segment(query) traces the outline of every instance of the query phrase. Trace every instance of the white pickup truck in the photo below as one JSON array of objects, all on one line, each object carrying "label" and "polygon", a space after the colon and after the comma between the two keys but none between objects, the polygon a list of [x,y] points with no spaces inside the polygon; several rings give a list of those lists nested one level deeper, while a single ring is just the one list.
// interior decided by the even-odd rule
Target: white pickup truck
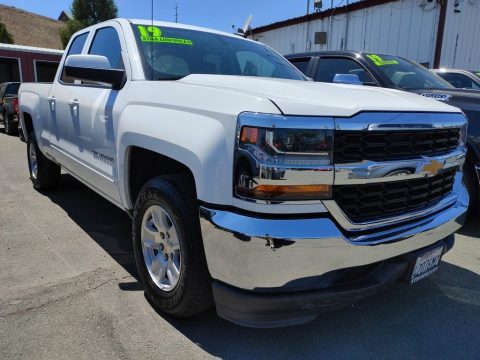
[{"label": "white pickup truck", "polygon": [[462,225],[469,200],[461,176],[465,153],[466,119],[459,109],[423,97],[394,90],[311,82],[277,53],[260,43],[212,30],[171,23],[116,19],[81,30],[70,41],[53,84],[22,84],[19,95],[22,127],[28,138],[28,163],[33,186],[41,191],[58,186],[61,168],[131,215],[135,259],[147,296],[159,310],[180,317],[188,317],[215,305],[218,315],[245,326],[270,327],[303,323],[316,317],[324,308],[350,303],[400,281],[415,282],[436,271],[442,255],[454,245],[453,233]]}]

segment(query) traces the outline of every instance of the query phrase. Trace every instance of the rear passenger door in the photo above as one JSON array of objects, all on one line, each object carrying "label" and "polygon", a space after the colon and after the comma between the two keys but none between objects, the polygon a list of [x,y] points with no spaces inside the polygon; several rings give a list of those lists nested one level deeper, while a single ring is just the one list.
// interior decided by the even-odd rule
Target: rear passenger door
[{"label": "rear passenger door", "polygon": [[[74,97],[75,79],[65,76],[64,62],[62,62],[63,67],[51,87],[46,101],[45,112],[41,118],[49,119],[49,124],[43,127],[44,131],[48,129],[48,138],[53,155],[68,171],[72,171],[78,166],[78,154],[83,151],[78,142],[79,130],[78,125],[77,110],[72,102]],[[88,38],[89,32],[85,32],[76,36],[72,41],[68,49],[67,56],[81,54]]]},{"label": "rear passenger door", "polygon": [[[116,131],[117,119],[115,115],[116,106],[119,102],[118,97],[122,94],[122,90],[113,90],[110,85],[105,85],[97,83],[89,83],[83,81],[75,85],[72,96],[78,118],[78,141],[83,151],[78,154],[78,159],[82,165],[78,170],[78,175],[88,183],[113,201],[118,203],[119,197],[117,183],[117,159],[115,146],[116,142]],[[121,26],[111,22],[110,25],[92,30],[92,35],[85,51],[87,54],[105,56],[109,61],[111,68],[125,70],[125,62],[128,58],[122,54],[126,53]]]},{"label": "rear passenger door", "polygon": [[320,57],[316,65],[316,70],[314,76],[312,76],[315,81],[322,82],[332,83],[336,74],[344,74],[357,75],[361,83],[364,85],[375,86],[379,86],[373,75],[355,59],[347,57]]}]

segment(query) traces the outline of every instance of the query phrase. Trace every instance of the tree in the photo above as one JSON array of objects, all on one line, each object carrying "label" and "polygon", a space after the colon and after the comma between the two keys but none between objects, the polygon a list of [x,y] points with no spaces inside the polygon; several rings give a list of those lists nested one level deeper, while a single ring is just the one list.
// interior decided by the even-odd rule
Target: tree
[{"label": "tree", "polygon": [[13,44],[14,42],[13,36],[8,32],[6,26],[2,23],[0,21],[0,43],[2,43]]},{"label": "tree", "polygon": [[117,17],[118,10],[114,0],[74,0],[71,9],[73,17],[76,20],[87,26],[93,25],[98,23],[104,21]]},{"label": "tree", "polygon": [[70,38],[75,32],[80,30],[85,27],[89,26],[117,17],[118,9],[114,0],[73,0],[71,8],[73,19],[68,21],[65,27],[60,31],[60,35],[63,46],[66,47]]},{"label": "tree", "polygon": [[60,30],[60,36],[63,47],[65,49],[72,35],[76,32],[80,30],[86,26],[82,25],[83,24],[75,20],[68,20],[66,26],[61,29]]}]

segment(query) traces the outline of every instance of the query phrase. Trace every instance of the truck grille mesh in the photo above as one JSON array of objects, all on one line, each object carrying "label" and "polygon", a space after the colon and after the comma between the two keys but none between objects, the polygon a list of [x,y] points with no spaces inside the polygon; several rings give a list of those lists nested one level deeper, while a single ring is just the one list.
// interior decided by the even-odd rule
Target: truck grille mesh
[{"label": "truck grille mesh", "polygon": [[458,145],[460,133],[458,128],[452,129],[405,131],[401,130],[395,131],[349,131],[339,130],[335,131],[334,142],[334,163],[336,164],[360,162],[364,160],[381,161],[409,159],[421,156],[431,156],[443,154],[455,149]]},{"label": "truck grille mesh", "polygon": [[403,215],[407,213],[427,208],[434,205],[452,190],[456,170],[450,170],[439,175],[427,178],[380,183],[359,185],[346,185],[334,186],[333,192],[334,198],[341,209],[350,220],[355,223],[359,223],[373,221],[397,215]]}]

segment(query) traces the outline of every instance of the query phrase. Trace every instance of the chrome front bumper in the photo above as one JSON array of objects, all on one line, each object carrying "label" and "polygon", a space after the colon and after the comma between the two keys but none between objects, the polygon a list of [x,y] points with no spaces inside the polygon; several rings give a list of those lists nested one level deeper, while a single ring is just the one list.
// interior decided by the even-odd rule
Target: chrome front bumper
[{"label": "chrome front bumper", "polygon": [[270,290],[295,291],[299,280],[317,277],[332,271],[370,264],[411,252],[431,245],[457,231],[463,224],[468,204],[468,194],[461,180],[462,173],[457,173],[453,193],[457,195],[456,201],[435,213],[420,219],[362,234],[344,231],[329,217],[308,218],[296,219],[255,217],[222,210],[215,210],[204,207],[200,207],[201,227],[208,267],[213,279],[244,290]]}]

